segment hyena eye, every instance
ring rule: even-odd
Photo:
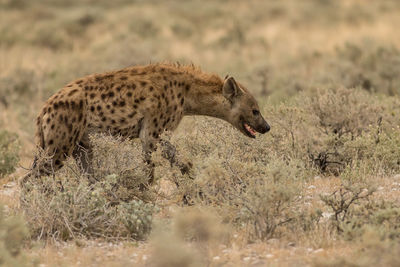
[[[252,112],[254,116],[256,116],[260,114],[260,112],[258,110],[254,109],[253,108]]]

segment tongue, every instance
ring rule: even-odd
[[[247,131],[250,132],[254,137],[256,134],[255,130],[253,130],[248,124],[244,124]]]

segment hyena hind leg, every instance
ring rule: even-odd
[[[26,174],[19,179],[19,185],[22,186],[32,179],[36,179],[47,175],[47,176],[55,173],[55,171],[59,169],[61,167],[56,167],[53,163],[55,158],[51,157],[45,157],[43,151],[40,151],[34,158],[32,165],[27,174]]]
[[[92,146],[89,139],[88,134],[84,134],[79,144],[77,144],[72,153],[72,155],[81,170],[83,174],[90,176],[88,177],[94,179],[93,161],[93,151]],[[90,181],[93,182],[95,181]]]

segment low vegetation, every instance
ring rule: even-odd
[[[8,132],[9,131],[0,130],[0,179],[6,175],[14,172],[19,159],[18,152],[19,154],[19,145],[18,140],[16,135]]]
[[[25,255],[23,251],[24,241],[29,237],[27,228],[25,223],[21,217],[11,216],[6,216],[3,206],[0,206],[0,265],[5,266],[34,266],[38,263],[32,260],[31,262]]]
[[[99,137],[93,141],[97,144],[101,142],[95,151],[96,157],[95,173],[97,181],[93,182],[81,174],[75,163],[71,159],[63,171],[54,176],[44,177],[26,183],[21,194],[21,207],[29,226],[32,238],[40,240],[66,240],[88,238],[102,238],[106,240],[142,240],[146,238],[152,229],[152,214],[157,211],[152,190],[143,191],[140,187],[146,177],[145,172],[140,176],[140,167],[145,171],[140,157],[133,157],[139,165],[133,170],[124,170],[124,163],[134,151],[123,149],[124,144],[115,140],[103,142],[109,138]],[[106,172],[104,166],[108,167]]]

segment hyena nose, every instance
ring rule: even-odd
[[[270,125],[267,123],[266,122],[265,128],[265,132],[263,133],[266,133],[270,131]]]

